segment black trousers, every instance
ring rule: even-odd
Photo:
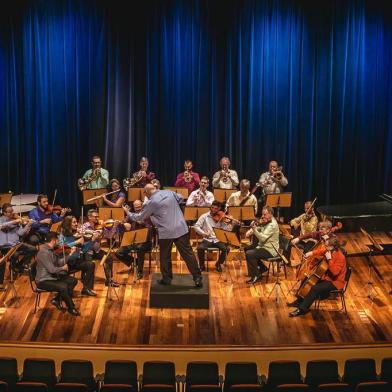
[[[173,239],[159,239],[160,255],[160,267],[163,280],[167,282],[171,281],[173,277],[172,270],[171,251],[173,243],[175,244],[181,256],[185,262],[189,271],[193,276],[194,280],[201,276],[201,272],[189,241],[189,235],[188,233],[180,237]]]
[[[66,261],[71,271],[82,271],[81,278],[83,284],[83,288],[92,290],[94,285],[95,268],[95,264],[89,257],[85,255],[81,255],[80,257],[73,257],[73,255]]]
[[[220,254],[217,262],[220,264],[224,263],[226,256],[229,252],[229,250],[224,242],[216,242],[216,243],[208,241],[204,239],[203,240],[197,248],[197,252],[200,266],[204,266],[205,262],[205,252],[208,248],[213,247],[219,248],[220,252]]]
[[[260,266],[262,270],[266,270],[268,268],[259,260],[261,259],[265,259],[273,257],[268,251],[262,248],[252,248],[254,249],[250,249],[245,252],[247,264],[248,272],[249,276],[252,278],[259,276],[260,274],[259,266]]]
[[[336,287],[331,283],[333,282],[321,280],[313,286],[308,294],[303,299],[299,307],[301,310],[306,311],[308,310],[316,299],[320,297],[323,298],[327,297],[329,293],[333,290],[336,290]]]
[[[129,267],[133,262],[133,257],[128,254],[132,251],[135,251],[137,255],[137,269],[139,273],[143,273],[144,261],[145,253],[151,251],[152,247],[152,241],[148,241],[140,244],[133,244],[128,246],[122,247],[115,253],[116,257]]]
[[[305,254],[306,253],[309,252],[314,246],[316,243],[313,241],[304,242],[306,241],[300,241],[297,245],[298,248],[303,250]]]
[[[56,280],[48,280],[42,281],[37,284],[37,287],[44,290],[56,292],[59,294],[54,298],[63,300],[66,304],[69,310],[75,307],[71,297],[72,297],[73,290],[77,283],[77,279],[71,276],[65,275],[59,275],[59,278]]]

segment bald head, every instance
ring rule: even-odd
[[[157,190],[153,184],[147,184],[144,188],[144,192],[147,198],[150,198],[152,194],[156,192]]]
[[[137,212],[141,211],[143,204],[141,200],[135,200],[133,203],[133,207],[135,212]]]

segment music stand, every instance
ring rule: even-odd
[[[105,221],[109,219],[111,219],[121,221],[124,219],[124,211],[122,207],[100,207],[98,211],[99,217],[99,219]]]
[[[233,232],[218,228],[213,228],[216,237],[220,242],[225,243],[227,248],[231,245],[231,246],[239,248],[241,247],[241,244],[237,237],[235,233]],[[228,270],[227,263],[227,252],[226,255],[224,262],[225,273],[224,282],[228,282],[228,275],[230,275],[230,279],[233,284],[233,280]],[[220,281],[222,274],[221,274],[218,280],[218,282]]]
[[[269,206],[277,209],[277,219],[279,222],[280,218],[280,207],[284,208],[291,207],[292,196],[292,192],[284,192],[286,193],[268,194],[266,195],[265,204]]]
[[[127,196],[127,200],[131,202],[136,201],[134,200],[139,200],[143,201],[144,199],[144,192],[143,188],[137,187],[130,187],[132,188],[128,188]]]
[[[10,191],[9,193],[1,193],[0,196],[0,208],[6,203],[11,203],[11,200],[13,195]]]
[[[87,189],[82,191],[83,205],[88,205],[92,204],[96,205],[95,201],[89,202],[87,201],[90,199],[103,194],[107,192],[107,189],[105,188],[98,188],[96,189]]]
[[[208,207],[200,207],[186,206],[184,209],[183,213],[184,215],[184,219],[187,221],[193,221],[198,220],[201,215],[207,212],[209,212],[210,208]]]
[[[231,189],[227,189],[215,188],[213,189],[214,199],[216,200],[223,203],[224,202],[229,198],[232,193],[237,192],[237,189],[233,188]]]
[[[178,193],[182,195],[184,199],[187,199],[189,196],[189,189],[184,187],[164,187],[163,189],[172,191],[173,192]]]
[[[134,230],[125,232],[123,235],[120,247],[124,247],[136,244],[139,244],[147,242],[147,241],[149,230],[148,228],[141,228],[143,229]],[[134,259],[133,270],[134,274],[134,278],[133,283],[136,284],[137,282],[136,273],[137,275],[137,268],[135,268],[135,257]]]
[[[253,221],[255,218],[255,211],[254,206],[229,206],[227,212],[228,210],[228,215],[230,215],[234,218],[240,221]]]

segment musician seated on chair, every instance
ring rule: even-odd
[[[312,205],[312,201],[306,201],[304,207],[304,213],[290,221],[290,224],[295,230],[300,229],[300,236],[302,237],[306,235],[317,231],[318,219],[314,212]],[[298,241],[292,241],[292,243],[297,245],[299,249],[303,249],[305,253],[311,249],[315,244],[316,240],[312,238],[303,238]]]
[[[187,159],[184,163],[184,172],[179,173],[176,178],[175,187],[184,187],[188,189],[190,193],[194,191],[195,189],[199,187],[200,180],[199,175],[198,173],[192,171],[193,165],[192,161]]]
[[[121,189],[121,185],[119,180],[114,178],[110,181],[108,189],[108,193],[112,193],[110,195],[104,196],[103,195],[103,200],[104,206],[110,207],[112,208],[121,207],[124,203],[126,200],[126,194]]]
[[[228,189],[232,189],[237,187],[239,183],[237,171],[230,169],[230,161],[228,157],[222,157],[220,161],[221,170],[217,171],[213,176],[212,184],[214,188]]]
[[[203,207],[210,207],[212,203],[214,200],[214,196],[212,192],[208,191],[209,180],[208,177],[204,176],[201,179],[199,189],[193,191],[189,196],[186,203],[186,206]]]
[[[255,216],[257,213],[257,200],[255,196],[250,192],[250,181],[247,179],[242,179],[240,183],[240,191],[235,192],[230,195],[226,203],[226,207],[235,206],[253,206],[254,208]]]
[[[110,228],[105,227],[101,228],[99,221],[99,215],[97,209],[90,209],[87,213],[87,217],[88,221],[81,226],[80,232],[82,233],[85,240],[91,237],[92,244],[91,248],[86,251],[84,256],[86,260],[92,261],[94,259],[101,260],[105,253],[101,248],[101,243],[103,239],[110,239],[117,230],[118,225],[116,221]],[[110,283],[112,287],[119,287],[118,283],[112,279],[113,273],[112,269],[113,261],[109,255],[103,265],[105,277],[105,286],[109,286]]]
[[[116,251],[115,256],[125,264],[129,267],[134,263],[134,258],[129,254],[133,251],[136,252],[137,258],[137,280],[143,279],[143,273],[145,253],[151,251],[152,247],[152,224],[150,218],[148,218],[142,221],[131,221],[127,216],[123,225],[125,230],[125,231],[129,231],[147,228],[149,229],[148,237],[146,242],[138,244],[132,244],[127,246],[121,247]],[[133,212],[138,213],[142,210],[143,204],[140,199],[133,202]]]
[[[57,309],[62,310],[61,301],[65,302],[68,311],[71,315],[76,316],[80,315],[79,311],[76,309],[72,299],[73,290],[77,283],[77,279],[68,275],[68,266],[66,262],[68,258],[73,256],[75,249],[73,247],[70,251],[69,256],[57,255],[54,250],[58,243],[57,240],[58,233],[50,232],[46,234],[45,242],[41,247],[37,255],[37,262],[35,280],[38,289],[49,291],[53,291],[59,293],[50,301]]]
[[[46,194],[40,194],[37,198],[37,207],[31,210],[28,215],[30,219],[34,220],[31,230],[28,237],[27,242],[33,245],[37,245],[40,243],[44,242],[45,235],[50,231],[50,226],[54,223],[56,223],[64,219],[67,209],[63,208],[61,211],[60,215],[52,211],[49,205],[48,198]]]
[[[214,200],[210,207],[210,211],[201,215],[194,226],[195,232],[203,237],[202,242],[198,245],[197,249],[200,271],[206,271],[205,262],[205,250],[212,247],[220,249],[220,255],[215,265],[217,272],[222,272],[221,266],[224,262],[229,250],[226,244],[218,240],[213,229],[216,228],[232,231],[233,227],[231,223],[222,218],[223,211],[221,211],[222,205],[218,200]]]
[[[318,242],[324,240],[326,240],[331,237],[335,237],[336,236],[332,231],[332,224],[330,221],[327,220],[319,222],[318,227],[319,225],[319,231],[314,231],[306,233],[302,235],[302,234],[298,237],[291,240],[291,244],[296,245],[302,243],[300,242],[305,240],[312,239],[314,243],[309,245],[310,249],[311,247],[310,245],[314,245],[316,240],[316,242]],[[306,248],[305,252],[309,250],[307,249]]]
[[[251,225],[251,229],[246,233],[246,237],[255,236],[258,240],[258,244],[256,248],[250,249],[245,252],[248,270],[250,278],[246,283],[253,284],[261,280],[262,274],[268,270],[264,263],[260,259],[266,259],[278,256],[277,255],[277,251],[279,248],[279,227],[277,222],[273,215],[274,215],[273,207],[265,206],[262,209],[262,214],[258,224],[254,221]]]
[[[109,173],[107,169],[102,168],[102,162],[100,157],[96,155],[92,157],[91,164],[92,168],[87,170],[79,181],[84,185],[86,189],[95,189],[104,188],[108,186],[109,180]]]
[[[59,245],[61,246],[76,247],[76,251],[68,258],[67,263],[70,270],[77,271],[81,271],[81,275],[83,286],[81,293],[82,295],[91,296],[96,296],[97,294],[93,291],[95,271],[95,265],[93,261],[86,256],[86,254],[92,247],[97,234],[94,235],[91,240],[85,241],[83,236],[78,230],[78,222],[74,216],[66,216],[62,225],[62,232],[59,237]]]
[[[332,290],[340,290],[344,288],[345,284],[346,268],[346,258],[341,250],[341,246],[336,236],[330,238],[325,241],[325,249],[313,252],[311,251],[305,254],[306,257],[317,256],[324,256],[328,263],[328,268],[325,274],[316,284],[312,286],[308,294],[303,298],[299,298],[293,302],[287,304],[288,306],[298,308],[288,314],[291,317],[295,317],[303,315],[307,312],[313,303],[318,298],[325,298]],[[313,254],[318,251],[318,254]]]
[[[29,233],[32,223],[30,220],[24,220],[14,213],[12,205],[6,202],[2,207],[2,215],[0,218],[0,258],[4,256],[11,248],[20,244],[23,237]],[[10,267],[17,273],[23,271],[24,267],[30,264],[31,259],[37,252],[36,247],[24,242],[21,245],[10,258]],[[3,260],[0,264],[0,291],[3,291],[3,285],[6,266],[6,260]],[[19,262],[19,256],[23,256],[21,260]]]

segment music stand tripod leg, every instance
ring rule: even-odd
[[[280,303],[280,295],[282,294],[284,298],[288,298],[287,297],[283,290],[281,286],[281,282],[279,274],[280,272],[280,267],[281,266],[277,265],[277,269],[276,273],[278,274],[277,277],[277,278],[267,298],[271,298],[270,297],[274,291],[275,292],[276,303]]]
[[[373,276],[374,266],[373,262],[370,257],[371,255],[366,256],[366,257],[368,265],[368,279],[366,283],[363,287],[367,286],[366,287],[366,297],[370,299],[372,301],[374,301],[374,298],[378,296],[378,293],[374,285]]]

